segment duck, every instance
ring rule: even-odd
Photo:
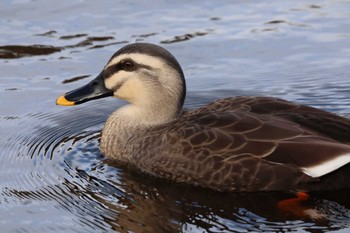
[[[141,173],[179,183],[207,188],[222,192],[243,192],[293,190],[318,190],[350,188],[350,120],[346,118],[323,110],[273,97],[259,96],[239,96],[220,99],[195,109],[183,109],[186,91],[185,75],[178,61],[169,51],[159,45],[147,43],[133,43],[120,48],[109,60],[99,75],[87,84],[60,96],[56,101],[56,105],[71,106],[106,97],[115,97],[128,103],[114,111],[107,120],[102,130],[100,141],[100,150],[103,155],[112,160],[125,165]]]

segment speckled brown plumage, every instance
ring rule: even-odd
[[[131,153],[126,162],[149,174],[167,179],[194,184],[222,191],[229,191],[282,190],[300,187],[307,188],[307,183],[317,181],[300,171],[299,167],[312,166],[325,160],[331,159],[338,154],[350,152],[350,146],[335,140],[340,137],[346,132],[350,132],[350,120],[313,108],[288,102],[280,99],[265,97],[236,97],[219,100],[200,108],[184,112],[182,116],[170,123],[142,131],[132,130],[128,145],[134,145],[130,151],[114,151],[114,153]],[[324,120],[325,125],[333,124],[344,128],[338,131],[331,130],[331,136],[327,136],[327,127],[323,127],[318,131],[313,125],[312,119]],[[117,148],[111,140],[108,148]],[[296,115],[304,121],[294,120]],[[108,128],[118,128],[118,126],[109,125]]]

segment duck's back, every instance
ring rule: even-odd
[[[191,111],[186,112],[185,114],[190,115],[208,112],[208,111],[219,112],[235,111],[242,112],[249,112],[267,115],[277,116],[300,125],[302,127],[304,127],[314,131],[317,133],[341,142],[350,143],[350,119],[345,118],[319,109],[304,105],[293,103],[282,99],[270,97],[242,96],[237,97],[231,97],[215,101],[201,108]]]

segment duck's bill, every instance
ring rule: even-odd
[[[86,85],[71,91],[57,98],[56,103],[57,105],[70,106],[76,105],[79,104],[86,102],[90,100],[102,98],[113,95],[112,91],[107,89],[104,84],[103,72],[101,72],[96,78]]]

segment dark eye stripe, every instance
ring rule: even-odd
[[[126,70],[124,68],[124,62],[127,60],[123,60],[117,63],[118,64],[111,65],[108,67],[104,69],[104,78],[107,79],[111,77],[113,75],[122,70]],[[133,60],[133,69],[129,71],[134,71],[138,69],[142,68],[150,70],[154,70],[153,69],[152,67],[147,65],[135,63]]]
[[[104,78],[107,79],[112,76],[112,75],[116,73],[122,69],[121,65],[118,63],[117,65],[113,65],[108,67],[105,69],[104,70]]]

